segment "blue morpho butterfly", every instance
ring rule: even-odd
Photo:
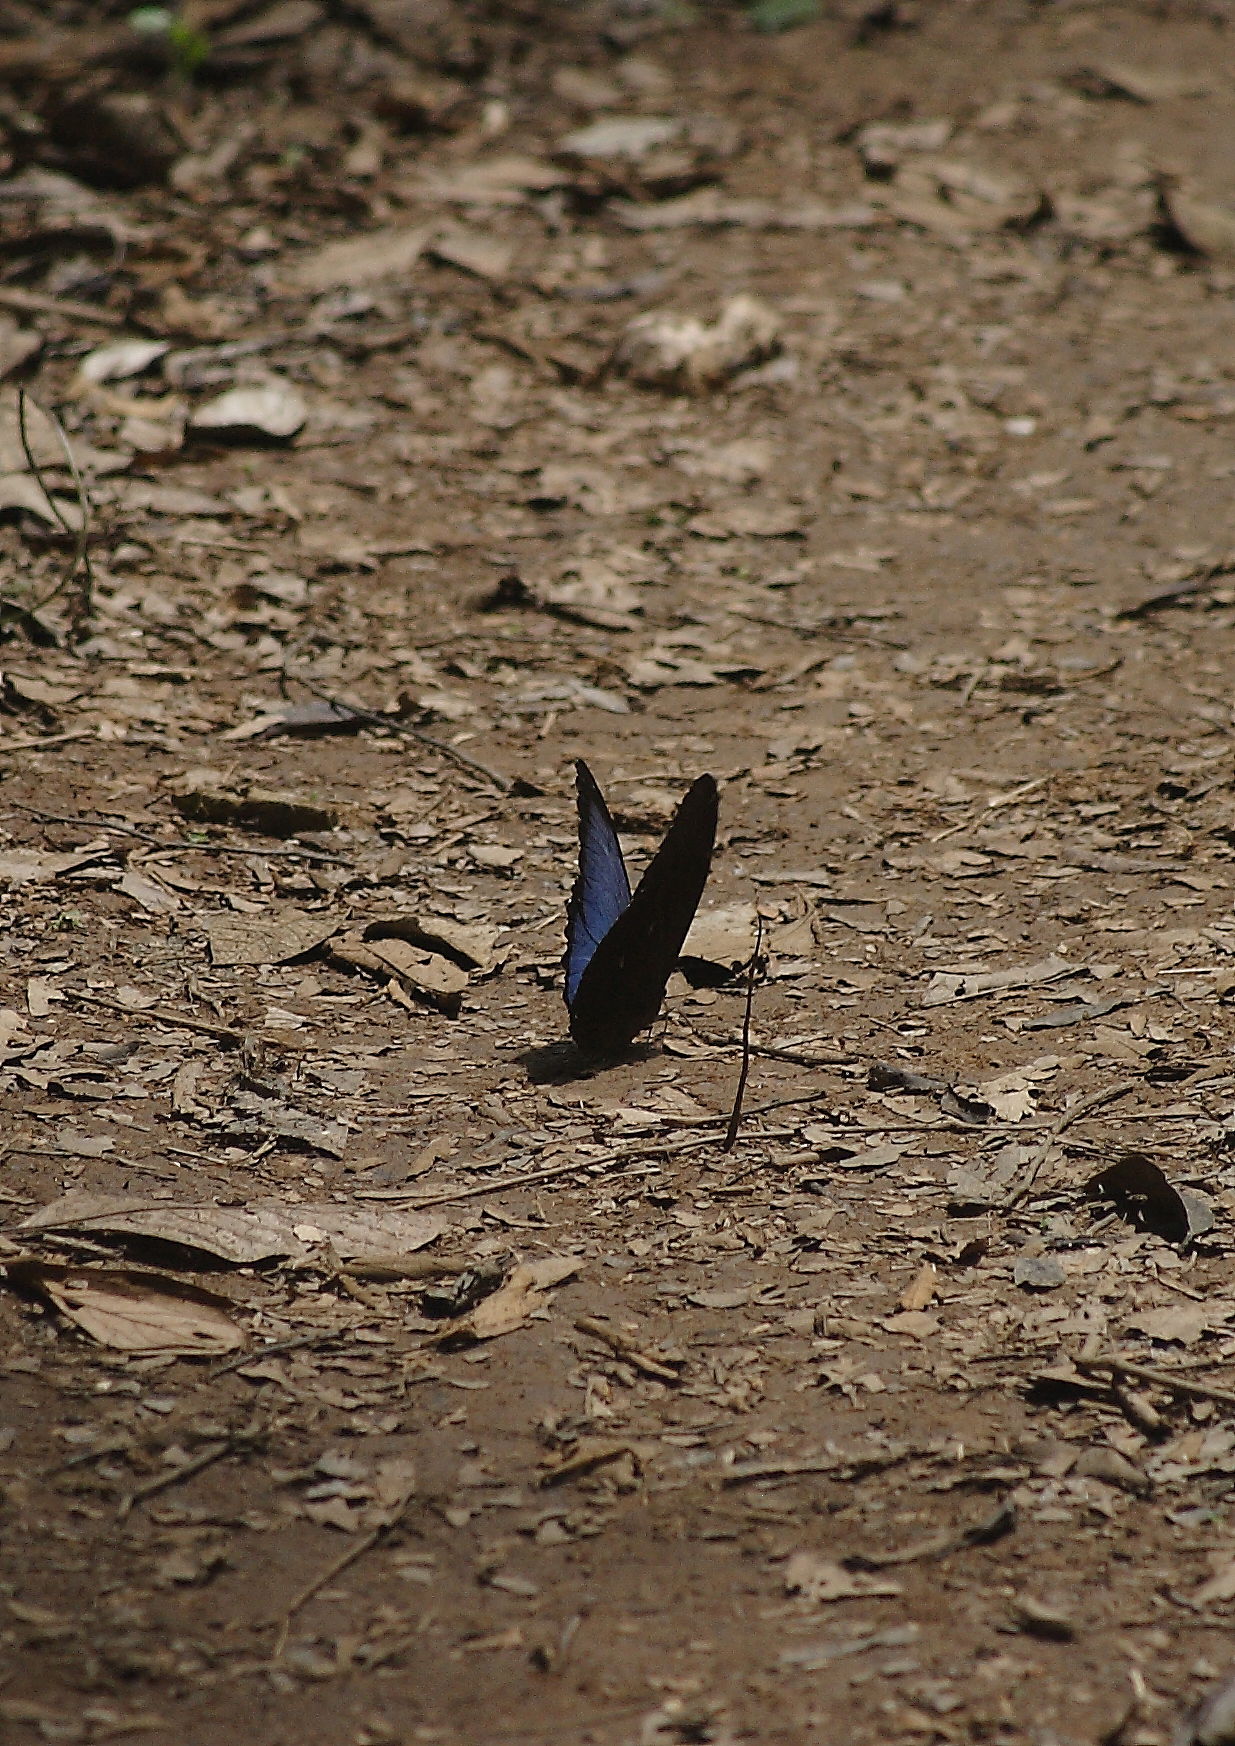
[[[585,1054],[612,1055],[625,1049],[635,1034],[653,1024],[661,1008],[667,984],[696,911],[710,871],[718,814],[717,784],[711,775],[700,776],[687,792],[655,856],[648,865],[633,895],[614,824],[601,790],[585,762],[576,763],[579,828],[579,871],[568,903],[564,990],[572,1039]]]

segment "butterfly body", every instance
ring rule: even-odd
[[[579,823],[579,870],[568,905],[564,989],[572,1038],[586,1054],[619,1054],[638,1032],[654,1023],[664,999],[665,990],[706,884],[714,846],[718,803],[716,783],[710,775],[698,778],[683,800],[657,852],[632,895],[617,834],[604,797],[586,763],[576,764]]]

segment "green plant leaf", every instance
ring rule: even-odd
[[[818,19],[821,11],[821,0],[759,0],[749,8],[749,18],[757,29],[769,33],[777,32]]]

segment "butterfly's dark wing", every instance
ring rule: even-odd
[[[666,835],[629,902],[592,951],[569,1000],[571,1036],[583,1051],[598,1054],[619,1053],[636,1034],[653,1023],[659,1012],[667,984],[696,911],[709,874],[717,826],[718,800],[715,779],[706,775],[697,779],[683,800]]]
[[[565,997],[568,1010],[573,1008],[580,981],[599,946],[631,901],[630,885],[616,831],[601,789],[583,760],[576,763],[579,842],[579,871],[568,902],[565,967]]]

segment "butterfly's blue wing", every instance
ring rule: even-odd
[[[579,841],[579,868],[567,909],[567,943],[565,963],[565,998],[568,1009],[572,1009],[579,984],[601,941],[632,901],[629,880],[616,831],[600,787],[582,759],[576,763]]]
[[[633,894],[589,949],[587,958],[572,982],[568,948],[567,997],[572,1037],[582,1050],[599,1055],[620,1053],[638,1032],[656,1021],[671,973],[707,882],[714,846],[718,807],[717,785],[711,776],[698,777],[683,800],[659,848]],[[580,773],[582,831],[584,773]],[[573,933],[568,917],[568,946]]]

